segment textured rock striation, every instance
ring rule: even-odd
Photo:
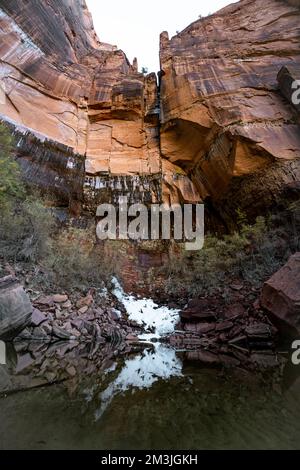
[[[286,78],[281,82],[280,70],[287,70],[294,77],[300,66],[300,13],[298,0],[243,0],[193,24],[170,40],[166,32],[161,35],[161,73],[158,87],[155,73],[145,76],[138,72],[137,60],[130,64],[124,53],[115,46],[100,42],[94,30],[92,20],[84,0],[50,0],[43,2],[20,0],[0,0],[0,118],[10,124],[16,137],[17,153],[27,179],[31,184],[44,188],[53,204],[70,207],[74,214],[79,214],[82,206],[93,213],[98,202],[117,202],[120,195],[127,195],[131,202],[205,202],[210,213],[227,228],[231,228],[237,208],[253,217],[279,203],[282,197],[298,197],[300,190],[300,117],[286,93]]]
[[[55,200],[56,204],[68,205],[74,213],[79,213],[82,203],[90,210],[99,202],[115,201],[120,194],[129,196],[131,201],[157,201],[162,199],[161,183],[163,170],[159,146],[159,107],[156,74],[145,76],[138,72],[137,60],[131,65],[124,53],[115,46],[100,42],[95,33],[91,17],[84,0],[52,0],[45,2],[18,0],[0,0],[0,82],[3,95],[0,104],[0,118],[10,122],[16,135],[18,155],[28,181],[44,188]],[[166,176],[167,182],[178,170],[167,162]],[[182,199],[177,193],[185,189],[181,183],[173,192],[176,200]],[[180,180],[186,177],[180,169]]]
[[[0,78],[3,95],[0,105],[0,117],[12,125],[17,138],[18,155],[28,180],[42,186],[57,199],[57,203],[69,205],[76,211],[83,200],[83,187],[86,175],[88,192],[94,193],[106,186],[101,176],[106,176],[155,175],[160,174],[161,166],[158,142],[158,120],[156,78],[154,74],[145,77],[137,71],[137,66],[129,63],[124,53],[115,46],[101,43],[95,34],[91,18],[84,1],[52,0],[45,2],[18,0],[0,0]]]
[[[280,0],[242,0],[223,9],[217,13],[197,21],[170,40],[166,32],[162,33],[160,41],[161,77],[161,149],[163,157],[185,171],[201,197],[229,229],[237,209],[244,210],[251,218],[267,210],[291,194],[299,196],[300,162],[300,121],[297,112],[279,89],[277,77],[282,66],[300,70],[300,13],[298,2],[287,2]]]

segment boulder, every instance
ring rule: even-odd
[[[188,332],[192,332],[197,333],[202,335],[213,332],[215,330],[216,326],[216,324],[214,323],[185,323],[184,326],[184,330]]]
[[[87,306],[85,306],[81,308],[78,310],[78,313],[81,315],[83,315],[88,311],[89,307]]]
[[[48,307],[49,306],[53,306],[53,300],[52,296],[45,296],[43,295],[36,299],[35,303],[40,306],[44,306]]]
[[[12,276],[8,276],[0,279],[0,338],[6,340],[12,339],[20,333],[30,322],[33,309],[29,297],[17,280],[17,279]]]
[[[262,323],[256,323],[258,324],[250,325],[246,328],[245,332],[250,340],[256,341],[265,340],[272,338],[272,329],[270,325]]]
[[[214,321],[216,317],[215,313],[211,311],[210,305],[208,305],[207,301],[202,299],[194,299],[189,302],[187,307],[180,313],[180,318],[183,323],[187,322],[189,323],[193,321],[197,322],[201,322]]]
[[[226,309],[225,315],[226,319],[234,319],[241,316],[245,315],[246,311],[243,305],[238,303],[230,305],[229,304],[227,311]]]
[[[272,316],[272,318],[278,326],[280,330],[286,332],[294,334],[300,334],[300,251],[290,258],[286,265],[270,278],[264,285],[261,296],[261,304]]]

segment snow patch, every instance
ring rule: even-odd
[[[179,320],[179,310],[175,309],[170,309],[165,306],[160,307],[151,299],[138,299],[131,295],[126,294],[117,279],[113,277],[113,282],[114,288],[113,293],[124,306],[129,316],[130,320],[135,322],[144,327],[146,331],[154,330],[153,334],[140,335],[140,339],[146,340],[152,338],[158,339],[162,337],[173,333],[176,325]]]

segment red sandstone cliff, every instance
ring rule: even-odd
[[[168,33],[162,33],[160,58],[162,71],[161,88],[161,150],[164,157],[186,171],[203,199],[210,203],[228,225],[239,208],[254,216],[277,203],[290,192],[300,192],[300,136],[299,115],[279,90],[277,76],[282,66],[293,66],[298,72],[300,80],[300,11],[295,5],[300,3],[277,0],[243,0],[208,17],[197,21],[169,41]]]
[[[0,81],[6,97],[0,101],[0,118],[10,122],[17,138],[17,153],[27,178],[31,183],[44,187],[56,203],[68,205],[78,212],[81,205],[91,208],[99,201],[117,200],[120,194],[128,195],[132,201],[140,200],[149,202],[161,199],[180,202],[205,200],[214,213],[229,227],[238,207],[255,216],[290,195],[300,195],[300,138],[299,115],[279,88],[277,76],[283,66],[300,69],[300,12],[297,0],[243,0],[194,23],[170,40],[166,32],[161,35],[161,58],[160,109],[155,75],[144,76],[138,72],[136,64],[131,65],[122,51],[113,46],[99,42],[84,0],[50,0],[46,2],[18,0],[0,0]]]
[[[96,180],[95,175],[155,175],[160,173],[160,159],[158,143],[157,114],[157,88],[155,76],[144,77],[128,61],[124,53],[115,46],[101,43],[94,32],[92,21],[84,0],[50,0],[46,2],[18,0],[0,0],[0,80],[6,96],[0,107],[0,116],[13,124],[19,143],[18,147],[22,165],[29,180],[43,186],[63,201],[82,200],[82,188],[85,176],[89,176],[87,186],[92,193],[96,187],[107,184]]]

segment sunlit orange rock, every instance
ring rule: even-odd
[[[85,179],[89,177],[87,188],[96,187],[96,178],[102,176],[159,175],[161,171],[159,146],[157,85],[155,73],[146,77],[138,71],[137,60],[131,65],[124,53],[115,46],[100,42],[95,33],[91,17],[84,0],[50,0],[46,2],[30,2],[23,0],[0,0],[0,82],[3,95],[0,104],[0,118],[12,124],[18,143],[18,154],[26,176],[29,181],[43,187],[54,194],[60,204],[64,203],[77,207],[83,199],[83,187]],[[50,151],[45,156],[45,147]]]
[[[170,40],[167,32],[161,34],[161,68],[159,88],[154,73],[146,76],[138,72],[137,60],[131,65],[124,53],[115,46],[100,42],[94,30],[92,20],[84,0],[50,0],[39,2],[24,0],[0,0],[0,119],[9,122],[16,137],[17,153],[26,178],[32,184],[43,188],[53,199],[53,204],[70,207],[75,214],[79,214],[82,206],[93,212],[99,202],[117,202],[120,195],[127,195],[131,202],[206,202],[207,208],[227,228],[231,228],[238,208],[253,218],[300,189],[300,117],[281,89],[277,78],[280,70],[300,70],[300,13],[298,0],[243,0],[207,17],[198,20]]]
[[[273,0],[243,0],[225,8],[217,13],[196,21],[170,40],[167,32],[162,33],[160,42],[161,76],[161,149],[163,157],[183,169],[193,182],[202,199],[210,202],[225,224],[230,225],[238,207],[253,217],[280,201],[281,196],[288,197],[287,192],[291,184],[300,180],[300,122],[297,113],[279,90],[277,75],[283,66],[300,66],[300,17],[299,2],[289,2]]]

